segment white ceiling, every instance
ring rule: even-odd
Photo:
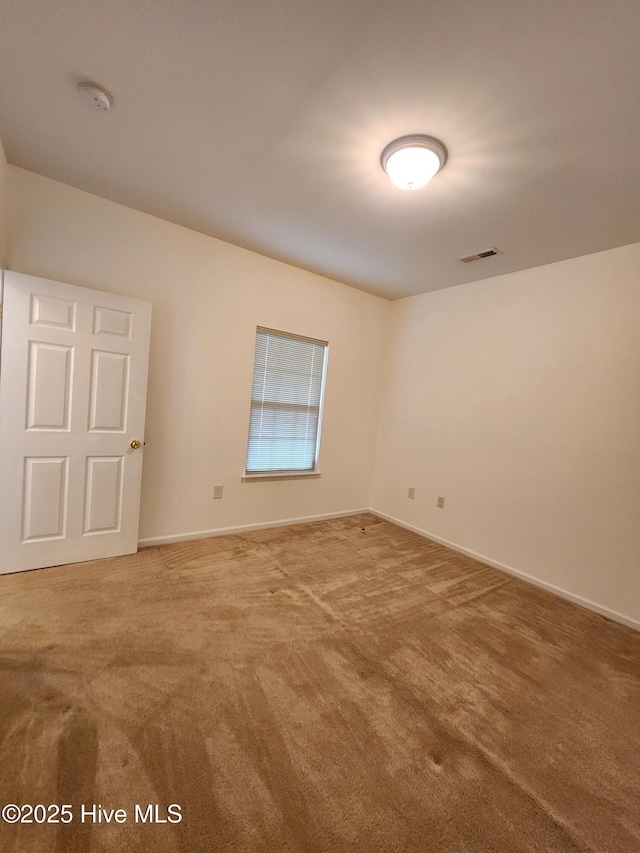
[[[635,242],[640,239],[640,2],[634,0],[394,0],[139,0],[0,0],[0,132],[9,162],[110,199],[393,299]],[[427,188],[411,193],[395,190],[378,164],[381,150],[391,140],[409,132],[438,136],[449,149],[449,163]],[[77,81],[94,80],[112,94],[115,106],[108,115],[89,110],[75,92]],[[457,257],[495,245],[505,254],[466,266]]]

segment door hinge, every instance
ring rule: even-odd
[[[0,319],[4,318],[3,317],[3,306],[1,302],[0,304]]]

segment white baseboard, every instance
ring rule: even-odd
[[[368,508],[362,508],[317,515],[277,520],[273,521],[196,531],[171,535],[145,538],[138,540],[138,546],[142,548],[206,538],[264,529],[294,525],[371,512]]]
[[[377,516],[399,526],[475,559],[492,567],[510,574],[531,584],[544,589],[556,595],[597,613],[607,618],[640,631],[640,620],[623,614],[543,580],[450,541],[395,518],[371,507],[368,511]]]

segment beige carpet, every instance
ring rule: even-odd
[[[72,804],[74,819],[70,824],[0,825],[0,852],[86,851],[174,851],[390,853],[401,851],[449,853],[590,851],[599,853],[640,851],[640,635],[369,515],[144,550],[136,556],[0,577],[0,804]],[[135,823],[135,805],[157,804],[162,818],[169,803],[181,805],[183,820],[176,824]],[[80,822],[80,804],[126,809],[126,824]]]

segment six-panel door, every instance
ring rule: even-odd
[[[2,344],[0,367],[0,573],[130,553],[137,549],[151,306],[140,301],[7,271],[5,278]]]

